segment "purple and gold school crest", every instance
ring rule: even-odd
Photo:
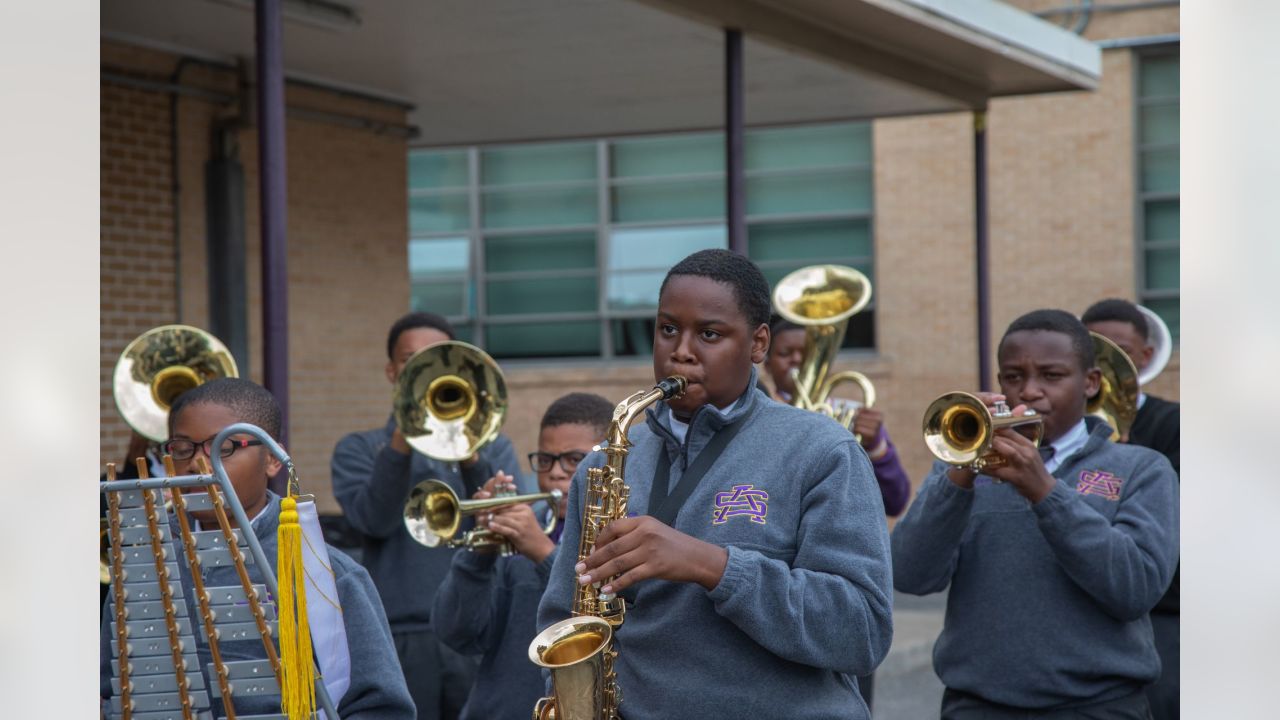
[[[1088,470],[1081,472],[1076,490],[1081,494],[1090,494],[1099,496],[1112,501],[1118,501],[1120,497],[1120,491],[1123,480],[1111,474],[1103,471]]]
[[[752,485],[734,485],[732,491],[716,493],[714,498],[715,510],[713,517],[713,524],[724,524],[729,518],[737,516],[747,516],[752,523],[766,524],[768,494],[765,490],[753,489]]]

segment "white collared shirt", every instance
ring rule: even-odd
[[[1145,403],[1148,397],[1146,393],[1140,391],[1138,397],[1136,407],[1137,409],[1141,409]]]
[[[1089,434],[1083,417],[1073,428],[1065,433],[1051,444],[1054,450],[1053,455],[1045,463],[1045,468],[1051,474],[1068,458],[1080,450],[1088,442]]]

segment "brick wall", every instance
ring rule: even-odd
[[[343,433],[383,423],[390,391],[383,376],[385,327],[408,306],[406,164],[405,139],[291,114],[287,126],[291,426],[289,446],[307,489],[316,493],[322,511],[336,511],[329,484],[329,460],[333,446]],[[101,442],[103,462],[122,459],[130,433],[113,406],[109,375],[126,342],[156,325],[178,321],[206,328],[209,324],[204,166],[211,154],[211,130],[218,119],[237,114],[239,107],[183,95],[177,102],[178,222],[181,232],[175,254],[170,94],[129,88],[102,81],[102,287]],[[240,375],[262,382],[261,288],[256,135],[251,125],[235,133],[245,177],[245,216],[250,362]],[[291,85],[286,92],[289,105],[403,124],[406,114],[399,107]],[[179,60],[170,55],[104,41],[102,52],[104,70],[167,83]],[[190,64],[182,72],[181,83],[234,95],[237,91],[236,73]]]
[[[121,351],[136,336],[153,327],[176,321],[175,272],[169,95],[103,82],[101,86],[100,229],[101,392],[100,397],[101,444],[104,460],[121,461],[130,433],[119,419],[111,391],[111,372]]]

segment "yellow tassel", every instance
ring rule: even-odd
[[[281,711],[291,720],[308,720],[314,716],[316,706],[314,666],[306,602],[305,579],[302,556],[302,534],[294,497],[284,497],[281,502],[278,536],[278,617],[282,686]]]

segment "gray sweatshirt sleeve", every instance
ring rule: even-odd
[[[975,493],[954,484],[946,476],[947,465],[936,461],[906,515],[896,525],[891,537],[893,560],[894,588],[901,592],[916,595],[925,595],[941,591],[948,586],[956,565],[961,539],[967,526]]]
[[[337,586],[347,638],[351,663],[351,683],[337,708],[343,720],[414,720],[416,712],[403,675],[380,598],[367,572],[363,567],[355,566],[337,578]]]
[[[442,642],[461,654],[482,654],[497,643],[490,630],[495,626],[494,585],[499,579],[496,553],[464,552],[455,553],[449,571],[436,593],[431,616],[432,628]]]
[[[360,532],[370,537],[385,538],[396,532],[403,532],[403,507],[411,487],[411,456],[398,453],[387,445],[375,447],[366,436],[356,433],[344,437],[336,447],[331,461],[332,483],[335,496],[349,522]]]
[[[1041,530],[1064,572],[1099,604],[1104,611],[1121,621],[1137,620],[1150,611],[1170,584],[1178,558],[1178,488],[1177,477],[1167,459],[1152,451],[1149,462],[1136,466],[1133,477],[1124,480],[1121,498],[1113,518],[1109,520],[1096,510],[1066,482],[1059,479],[1048,496],[1032,507]]]
[[[786,660],[858,675],[869,675],[887,654],[892,638],[892,602],[888,536],[882,501],[869,461],[851,439],[833,446],[806,473],[817,481],[805,490],[797,533],[795,558],[791,563],[730,544],[728,561],[721,582],[708,593],[718,612],[768,651]],[[842,632],[831,632],[832,621],[840,624]],[[849,638],[866,638],[866,642],[849,642]]]

